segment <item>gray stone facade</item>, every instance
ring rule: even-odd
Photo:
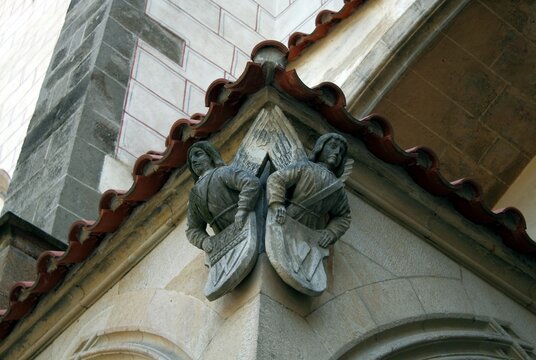
[[[78,218],[93,219],[97,217],[97,206],[100,196],[98,187],[105,155],[114,153],[121,120],[125,95],[137,39],[141,38],[173,60],[178,62],[181,56],[183,41],[144,14],[145,0],[105,0],[87,1],[73,0],[71,4],[41,91],[37,106],[27,134],[6,200],[5,211],[11,211],[65,242],[70,224]]]
[[[49,250],[65,250],[65,244],[52,237],[36,227],[13,214],[9,212],[3,215],[0,219],[0,307],[5,308],[8,304],[9,293],[13,284],[19,281],[34,281],[36,276],[36,261],[42,251]]]

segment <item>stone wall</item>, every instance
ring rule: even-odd
[[[196,113],[206,113],[205,92],[212,81],[221,78],[235,80],[242,72],[252,50],[257,43],[267,39],[274,39],[285,42],[294,31],[309,32],[314,29],[314,19],[319,11],[326,8],[336,10],[343,6],[343,0],[331,0],[263,1],[243,0],[238,7],[234,1],[214,0],[192,1],[164,0],[148,0],[146,11],[147,15],[161,24],[185,41],[183,58],[177,61],[142,40],[137,43],[134,67],[132,69],[116,155],[119,160],[131,166],[137,157],[149,150],[161,150],[171,125],[176,119],[187,118]],[[116,173],[113,167],[103,176],[114,177]]]
[[[240,75],[255,44],[267,38],[285,39],[294,31],[308,32],[314,28],[314,18],[322,8],[339,9],[343,4],[343,0],[245,1],[239,8],[229,1],[208,1],[199,2],[166,0],[101,0],[88,2],[73,0],[70,5],[60,37],[56,46],[22,150],[7,198],[6,208],[65,241],[71,223],[78,219],[96,219],[100,193],[111,187],[125,189],[131,185],[130,169],[137,157],[149,150],[162,150],[164,139],[174,121],[197,112],[205,112],[204,95],[209,83],[218,78],[234,79]]]
[[[136,42],[140,38],[157,48],[164,49],[177,60],[181,58],[182,40],[171,33],[144,14],[144,1],[101,0],[92,2],[78,1],[72,2],[40,95],[36,110],[28,131],[8,194],[5,207],[64,241],[71,223],[78,218],[92,219],[97,217],[97,206],[100,196],[98,187],[105,156],[114,152],[118,134],[124,100]]]
[[[371,353],[383,338],[373,335],[412,324],[423,332],[423,322],[443,321],[460,336],[466,323],[500,324],[511,332],[508,336],[489,328],[482,331],[511,339],[515,348],[519,337],[534,345],[536,341],[536,316],[442,253],[414,233],[355,196],[349,195],[352,208],[353,220],[350,230],[334,247],[327,265],[329,272],[329,288],[321,297],[313,298],[301,295],[284,284],[275,273],[264,254],[260,256],[254,271],[235,291],[213,302],[207,301],[202,293],[207,273],[204,263],[204,254],[188,243],[184,235],[185,225],[184,221],[36,358],[41,359],[103,353],[115,347],[131,355],[143,351],[193,359],[240,358],[244,359],[291,358],[319,359],[336,358],[348,352],[360,351],[358,359],[374,358]],[[355,346],[368,338],[365,349]],[[421,340],[426,337],[418,332],[412,334]],[[459,321],[461,328],[454,327]]]
[[[0,63],[0,169],[6,170],[10,176],[13,174],[26,132],[36,104],[44,77],[56,42],[60,32],[70,0],[56,0],[51,2],[44,0],[2,0],[0,4],[0,52],[2,56]]]

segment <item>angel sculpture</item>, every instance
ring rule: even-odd
[[[251,270],[256,261],[258,244],[254,210],[260,190],[260,183],[258,178],[246,171],[233,166],[226,166],[216,148],[208,142],[200,141],[191,146],[188,152],[188,165],[196,183],[190,194],[188,210],[188,226],[186,233],[188,240],[194,245],[206,252],[209,269],[208,280],[205,287],[205,296],[212,301],[234,289]],[[209,236],[206,230],[208,224],[214,230],[215,236]]]
[[[282,279],[297,290],[309,295],[319,296],[327,287],[327,279],[321,260],[328,255],[327,247],[337,241],[349,228],[351,218],[349,204],[341,177],[351,169],[352,160],[347,160],[347,140],[334,132],[322,136],[318,139],[308,161],[304,160],[277,171],[270,175],[267,182],[267,193],[270,217],[268,221],[266,245],[268,255],[272,264]]]

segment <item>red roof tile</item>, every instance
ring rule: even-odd
[[[418,185],[433,195],[447,198],[460,213],[471,221],[485,226],[496,232],[507,246],[519,252],[532,255],[536,254],[536,243],[527,235],[524,217],[515,207],[493,212],[481,202],[481,188],[474,181],[465,179],[450,183],[444,179],[439,170],[439,162],[433,151],[427,148],[419,147],[404,151],[393,141],[393,130],[388,121],[379,115],[372,115],[360,120],[354,119],[346,109],[346,101],[341,89],[331,83],[323,83],[313,88],[304,85],[294,70],[289,71],[280,66],[270,69],[271,63],[261,64],[249,61],[242,76],[234,83],[224,79],[215,80],[207,90],[206,103],[209,109],[206,115],[196,114],[190,119],[180,119],[172,126],[166,141],[166,148],[163,153],[151,151],[138,158],[133,169],[134,183],[127,192],[108,190],[102,195],[99,207],[99,218],[95,221],[79,220],[72,224],[69,234],[67,251],[49,251],[42,253],[37,262],[37,279],[33,282],[19,282],[14,285],[9,296],[10,302],[7,310],[0,310],[0,338],[5,338],[17,322],[32,310],[42,296],[51,290],[63,280],[71,265],[85,261],[105,236],[116,231],[130,214],[135,207],[148,200],[162,188],[172,171],[185,165],[187,149],[195,142],[216,132],[236,114],[247,97],[267,85],[265,73],[273,73],[273,79],[269,78],[270,84],[280,91],[314,108],[336,129],[363,141],[370,152],[385,162],[403,167]],[[252,59],[260,50],[270,47],[278,49],[289,59],[289,52],[285,46],[275,41],[265,41],[256,46],[252,53]]]
[[[315,22],[315,28],[312,33],[308,34],[297,32],[293,33],[289,38],[288,43],[289,53],[288,60],[290,61],[298,57],[304,50],[315,42],[323,38],[339,23],[354,13],[356,9],[360,7],[366,0],[344,0],[344,6],[338,11],[322,10],[317,16]]]

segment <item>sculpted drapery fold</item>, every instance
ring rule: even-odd
[[[199,178],[195,187],[191,190],[189,200],[187,237],[193,245],[202,249],[203,241],[209,236],[206,230],[207,223],[213,228],[214,232],[218,233],[234,222],[237,210],[252,211],[258,198],[260,187],[259,180],[248,172],[228,166],[224,166],[210,170]]]
[[[317,230],[324,229],[331,231],[337,239],[341,237],[349,227],[351,218],[349,205],[343,187],[336,190],[331,194],[310,205],[302,206],[306,201],[316,194],[338,181],[334,174],[324,166],[311,162],[296,164],[276,172],[270,176],[267,186],[268,205],[288,203],[287,210],[287,215],[295,219],[309,228]],[[286,199],[287,189],[293,189],[290,199]]]

